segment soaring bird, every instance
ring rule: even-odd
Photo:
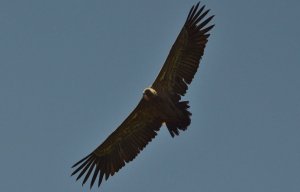
[[[72,175],[79,173],[76,180],[85,175],[82,184],[85,184],[91,175],[90,189],[98,177],[98,188],[102,182],[104,175],[106,180],[120,170],[127,163],[133,160],[157,134],[163,124],[165,124],[171,136],[179,135],[179,131],[185,131],[191,122],[188,101],[181,101],[181,97],[184,96],[199,66],[200,61],[203,55],[206,44],[210,35],[209,32],[214,26],[209,24],[214,16],[207,16],[210,10],[205,10],[205,6],[199,7],[200,2],[191,7],[191,8],[184,24],[175,42],[172,47],[164,64],[152,86],[145,89],[141,99],[136,107],[118,128],[108,136],[104,142],[88,155],[73,165],[74,170]]]

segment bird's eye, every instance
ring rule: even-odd
[[[150,96],[150,91],[148,90],[146,90],[146,95],[149,96]]]

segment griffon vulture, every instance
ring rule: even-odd
[[[138,105],[119,127],[98,147],[94,151],[72,166],[75,169],[71,175],[78,173],[77,180],[85,174],[82,184],[85,184],[91,174],[90,188],[92,187],[98,176],[98,188],[104,176],[106,180],[120,170],[127,163],[133,160],[139,153],[157,134],[162,124],[165,124],[172,137],[187,129],[191,122],[188,101],[181,101],[181,97],[184,96],[197,70],[209,36],[209,32],[215,25],[208,25],[214,16],[207,16],[209,10],[205,10],[205,6],[199,7],[200,2],[191,8],[184,24],[175,42],[172,47],[166,60],[161,70],[151,87],[147,88],[143,91],[143,95]]]

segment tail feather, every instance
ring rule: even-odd
[[[182,101],[177,103],[177,107],[180,112],[180,116],[175,119],[168,120],[166,123],[166,125],[172,137],[176,136],[174,135],[179,135],[179,130],[185,131],[190,124],[191,120],[190,117],[192,114],[188,111],[189,105],[188,106],[188,101]]]

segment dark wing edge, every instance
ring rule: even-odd
[[[76,179],[77,181],[79,179],[85,174],[82,184],[83,186],[90,176],[92,172],[93,172],[90,184],[90,189],[94,184],[98,176],[98,188],[102,182],[104,175],[106,180],[117,172],[127,163],[133,160],[143,149],[157,134],[156,132],[160,129],[162,122],[153,115],[155,112],[153,108],[149,107],[145,107],[145,101],[141,100],[137,107],[135,109],[117,129],[97,148],[91,153],[76,163],[71,167],[75,169],[72,173],[71,176],[79,173]]]
[[[206,26],[213,19],[214,15],[206,17],[210,10],[205,10],[205,4],[199,9],[200,2],[192,7],[189,12],[188,16],[184,25],[181,31],[172,47],[166,60],[162,68],[154,82],[152,86],[155,90],[166,91],[172,94],[177,101],[180,100],[181,96],[184,96],[188,88],[188,86],[192,81],[197,70],[202,56],[203,56],[205,47],[207,42],[210,35],[208,32],[215,26],[213,25]]]

